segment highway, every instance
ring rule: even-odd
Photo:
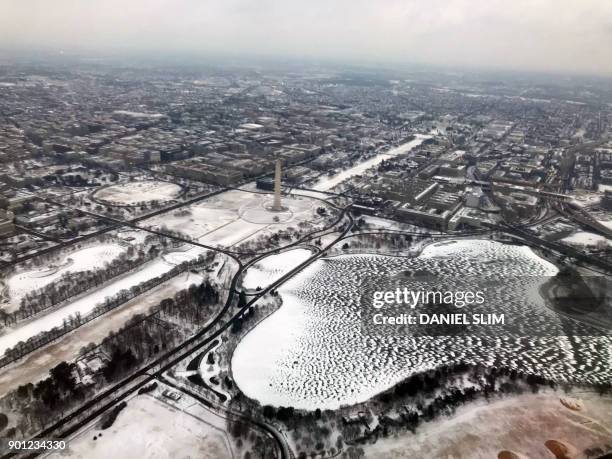
[[[224,409],[227,418],[237,418],[262,430],[268,434],[276,443],[278,454],[275,456],[284,459],[290,459],[295,457],[285,438],[277,429],[270,425],[247,417],[238,413]],[[158,378],[160,382],[171,387],[176,390],[184,393],[196,400],[203,405],[210,409],[216,410],[220,408],[205,398],[193,391],[185,387],[176,384],[170,381],[161,374]]]
[[[348,217],[348,222],[338,237],[319,252],[314,254],[302,263],[260,291],[251,299],[226,322],[222,322],[223,318],[233,305],[236,286],[245,269],[242,263],[233,255],[222,249],[203,245],[179,238],[182,242],[198,245],[213,250],[228,254],[239,262],[239,268],[231,281],[228,291],[228,296],[222,308],[215,318],[200,331],[160,357],[142,367],[121,381],[116,383],[91,399],[72,412],[58,420],[38,433],[31,439],[50,438],[66,438],[94,420],[117,403],[131,395],[160,376],[179,362],[208,344],[225,332],[261,297],[274,290],[325,254],[326,250],[332,247],[350,231],[354,223],[353,218],[349,211],[349,206],[342,210],[340,217],[334,223],[340,222],[344,217]],[[285,451],[286,445],[282,444],[278,447],[283,452],[280,457],[284,459],[290,459],[292,455],[291,451]],[[3,455],[1,459],[15,457],[15,453]],[[131,222],[127,225],[141,229]],[[269,254],[281,249],[265,252]],[[161,233],[162,236],[171,237]],[[31,457],[39,455],[34,453]],[[116,221],[121,224],[126,222]]]
[[[226,300],[219,312],[209,324],[182,343],[105,390],[37,434],[34,438],[67,438],[98,417],[117,403],[125,399],[156,379],[169,383],[162,374],[184,359],[208,345],[229,329],[253,305],[263,296],[279,287],[309,265],[324,256],[329,249],[342,240],[354,236],[349,233],[355,224],[349,206],[342,208],[339,217],[325,228],[309,233],[296,242],[258,254],[244,264],[238,255],[245,255],[234,251],[208,245],[141,226],[136,222],[151,217],[151,214],[126,221],[86,211],[81,212],[110,222],[112,226],[104,231],[125,226],[225,254],[238,262],[238,269],[231,280]],[[290,249],[329,232],[339,232],[333,228],[341,224],[344,219],[348,219],[337,237],[329,244],[314,253],[306,260],[266,287],[252,295],[245,305],[224,321],[231,309],[237,292],[236,287],[244,271],[254,263],[268,255]],[[512,234],[539,246],[560,252],[586,262],[596,261],[582,253],[541,239],[521,227],[508,225],[503,225],[495,229]],[[248,420],[275,438],[279,451],[279,457],[286,459],[292,458],[292,453],[281,434],[272,427],[255,420]],[[158,214],[196,202],[207,197],[203,196],[154,212]],[[206,406],[210,404],[206,399],[187,389],[176,387]],[[367,232],[362,234],[400,234],[423,235],[404,231],[384,231],[380,232]],[[593,264],[610,271],[612,268],[609,263],[602,260]],[[452,234],[444,233],[431,234],[436,237],[452,237]],[[38,198],[57,205],[67,206],[44,198]],[[15,454],[6,454],[3,458],[13,457]],[[481,234],[485,231],[475,231],[473,235]]]
[[[184,206],[193,204],[226,191],[229,189],[227,187],[214,192],[192,198],[186,201],[176,203],[166,207],[161,208],[128,221],[125,221],[96,214],[92,212],[87,212],[81,209],[71,207],[64,204],[35,194],[30,194],[33,198],[92,216],[97,219],[101,219],[112,222],[112,226],[107,226],[91,233],[68,240],[58,240],[45,235],[24,228],[20,228],[26,233],[33,234],[46,240],[50,240],[58,244],[18,258],[9,262],[2,262],[2,267],[13,266],[25,261],[56,250],[61,247],[67,247],[96,237],[100,235],[117,229],[127,225],[130,223],[134,224],[139,221],[159,215],[179,208]]]

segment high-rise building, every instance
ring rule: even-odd
[[[14,216],[12,212],[0,209],[0,236],[5,236],[14,234],[15,229],[13,221],[14,220]]]

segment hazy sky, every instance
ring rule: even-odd
[[[0,49],[49,48],[53,50],[148,51],[218,54],[229,52],[240,55],[321,58],[341,58],[345,60],[497,67],[516,69],[606,74],[612,75],[612,0],[258,0],[0,0]]]

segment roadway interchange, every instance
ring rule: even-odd
[[[108,388],[37,434],[32,440],[47,438],[67,438],[120,402],[155,380],[167,382],[162,374],[184,359],[208,345],[225,332],[255,303],[263,296],[279,287],[302,270],[320,258],[352,229],[355,220],[350,212],[350,206],[340,208],[327,201],[327,204],[339,211],[339,217],[325,228],[314,231],[301,239],[288,245],[261,253],[245,264],[241,261],[236,252],[206,245],[138,225],[135,221],[124,221],[96,214],[90,214],[97,218],[109,220],[116,227],[125,226],[144,231],[225,254],[237,262],[239,268],[232,278],[225,303],[217,315],[200,331],[163,355],[142,367],[121,381]],[[330,231],[340,231],[337,238],[277,280],[252,296],[246,304],[232,315],[230,311],[235,302],[237,283],[247,268],[260,259],[283,250],[301,245],[304,241]],[[247,418],[236,413],[227,413],[258,427],[269,435],[277,445],[277,458],[286,459],[295,457],[282,434],[272,426]],[[180,386],[175,387],[188,394],[208,407],[212,407],[210,401]],[[2,459],[18,456],[16,453],[7,453]],[[40,453],[32,453],[24,457],[36,457]],[[64,205],[58,202],[52,203],[58,205]]]
[[[100,416],[119,402],[134,394],[141,388],[157,380],[185,393],[210,409],[220,409],[208,399],[190,389],[174,383],[164,377],[164,373],[191,355],[210,345],[217,338],[229,330],[233,323],[241,318],[243,314],[263,296],[278,288],[302,270],[326,254],[328,250],[340,242],[357,234],[369,234],[369,232],[351,233],[355,226],[350,204],[345,207],[339,207],[330,202],[334,198],[347,196],[330,193],[324,193],[329,197],[324,201],[339,212],[338,218],[326,227],[312,232],[298,240],[283,247],[256,254],[246,254],[207,245],[139,225],[139,221],[151,215],[128,221],[91,213],[94,217],[107,220],[112,224],[106,231],[119,227],[130,227],[224,254],[237,262],[239,268],[231,280],[226,301],[221,309],[211,322],[194,335],[156,359],[140,368],[120,382],[116,383],[40,432],[31,439],[54,438],[67,438]],[[247,269],[262,258],[291,248],[305,245],[314,249],[312,256],[271,284],[261,290],[248,295],[249,299],[243,307],[232,314],[231,308],[236,304],[238,282]],[[585,254],[569,248],[540,239],[524,227],[504,225],[465,233],[428,233],[431,238],[474,236],[497,231],[534,246],[570,256],[586,262],[588,258]],[[276,457],[284,459],[295,457],[285,438],[274,426],[225,410],[226,417],[240,419],[261,430],[274,440],[277,447]],[[325,247],[315,247],[308,242],[327,233],[338,233],[337,237]],[[423,235],[409,231],[385,230],[371,234],[392,234]],[[612,273],[612,266],[605,260],[598,260],[597,267]],[[172,208],[176,208],[207,198],[203,196]],[[2,459],[16,456],[16,452],[3,455]],[[36,457],[38,453],[31,453],[28,457]],[[245,255],[251,258],[247,261],[243,261]],[[167,208],[155,213],[167,212]],[[52,202],[57,205],[64,205],[58,202]]]

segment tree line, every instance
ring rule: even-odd
[[[193,266],[203,263],[205,258],[202,256],[197,259],[185,262],[158,276],[150,279],[132,287],[128,290],[122,290],[112,297],[108,297],[100,304],[96,305],[89,314],[82,316],[78,313],[65,319],[61,327],[55,327],[50,330],[42,332],[30,338],[26,342],[21,341],[12,348],[8,348],[0,360],[0,367],[4,366],[12,362],[58,338],[105,313],[123,304],[139,295],[176,276]]]

